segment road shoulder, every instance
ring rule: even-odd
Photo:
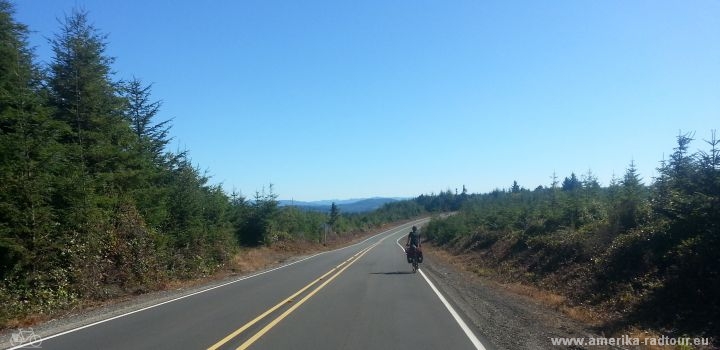
[[[494,282],[467,271],[452,263],[440,249],[426,244],[424,251],[426,256],[422,268],[428,273],[442,293],[449,299],[488,349],[561,349],[561,346],[552,345],[550,338],[580,338],[601,337],[591,326],[572,319],[559,311],[529,297],[517,294]],[[610,349],[610,347],[594,346],[591,349]]]

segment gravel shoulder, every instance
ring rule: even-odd
[[[591,326],[572,319],[559,311],[529,297],[517,294],[497,283],[464,270],[451,262],[447,255],[430,245],[426,245],[424,251],[425,257],[422,268],[436,283],[438,287],[452,302],[480,338],[481,342],[489,349],[509,349],[513,350],[524,349],[620,349],[607,346],[573,347],[553,345],[550,338],[595,338],[603,336],[594,331]]]

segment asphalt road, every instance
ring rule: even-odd
[[[423,271],[413,274],[397,240],[403,242],[413,222],[384,232],[355,245],[310,257],[288,265],[175,300],[41,340],[42,349],[331,349],[484,349],[476,337],[432,284],[431,280]]]

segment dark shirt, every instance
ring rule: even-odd
[[[420,241],[419,237],[420,237],[419,231],[412,232],[412,230],[409,235],[410,245],[419,246],[419,241]]]

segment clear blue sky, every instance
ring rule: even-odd
[[[173,149],[189,149],[194,162],[209,170],[214,182],[249,196],[271,182],[281,199],[311,200],[384,196],[412,196],[465,186],[474,193],[509,187],[514,179],[527,189],[549,184],[554,171],[560,178],[591,169],[605,186],[613,173],[620,177],[633,159],[646,183],[650,183],[660,160],[672,151],[679,130],[697,132],[693,150],[704,147],[702,140],[710,138],[710,130],[720,128],[720,0],[669,1],[657,0],[480,1],[369,0],[365,1],[198,1],[16,0],[16,19],[30,26],[39,61],[49,62],[52,56],[46,39],[58,31],[58,19],[76,7],[85,8],[96,27],[108,35],[108,54],[115,57],[116,79],[136,77],[154,85],[153,98],[164,101],[160,119],[173,118]]]

